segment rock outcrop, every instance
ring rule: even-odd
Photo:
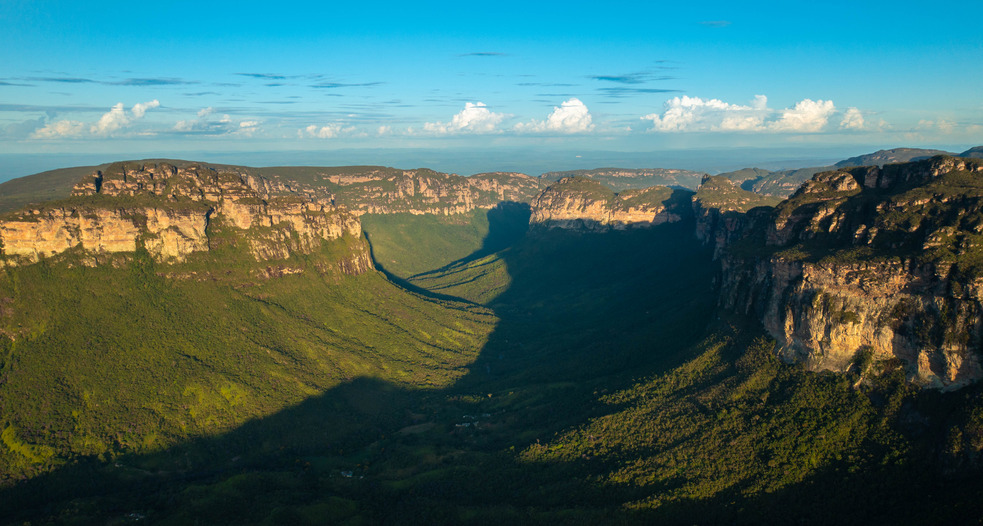
[[[860,352],[881,359],[898,358],[905,363],[910,379],[926,386],[954,389],[983,378],[983,252],[983,161],[937,156],[923,161],[879,167],[863,167],[820,173],[769,213],[754,211],[730,222],[708,226],[702,235],[732,249],[722,252],[721,306],[755,315],[779,344],[779,354],[787,360],[805,363],[810,369],[843,371],[851,367]]]
[[[476,209],[490,209],[504,201],[528,202],[539,193],[543,186],[541,180],[520,173],[502,172],[478,174],[468,177],[437,172],[425,169],[405,170],[377,168],[350,169],[344,174],[318,174],[309,184],[319,192],[323,192],[335,203],[344,205],[357,214],[367,213],[386,214],[398,213],[448,215],[466,213]]]
[[[352,214],[323,200],[311,199],[308,194],[294,193],[280,183],[233,170],[221,171],[207,166],[195,165],[179,168],[169,163],[118,163],[87,177],[74,187],[73,197],[5,215],[0,222],[0,240],[6,264],[30,263],[74,249],[90,255],[132,253],[143,246],[157,262],[180,263],[194,253],[208,251],[224,242],[211,236],[215,228],[232,228],[249,246],[249,252],[258,260],[285,259],[293,252],[309,253],[321,246],[321,241],[361,235],[360,223]],[[365,268],[360,262],[352,268]]]
[[[688,170],[659,168],[639,169],[615,168],[596,168],[598,169],[543,173],[541,177],[546,181],[553,182],[570,177],[580,177],[593,180],[601,183],[615,191],[620,191],[632,189],[642,189],[654,186],[662,186],[692,190],[697,190],[705,173]]]
[[[753,193],[739,188],[729,179],[724,176],[704,176],[702,184],[693,197],[692,205],[696,221],[696,237],[707,246],[712,246],[714,250],[714,259],[719,259],[725,247],[742,239],[747,233],[757,230],[755,225],[762,225],[770,219],[772,209],[781,199]]]
[[[543,227],[584,230],[604,230],[651,226],[679,221],[689,214],[689,199],[691,192],[658,186],[639,190],[627,190],[616,194],[609,188],[596,181],[578,177],[563,178],[546,188],[533,200],[530,224]]]

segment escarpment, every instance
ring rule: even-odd
[[[317,174],[310,184],[322,191],[328,192],[335,203],[345,205],[355,213],[390,214],[398,213],[446,215],[464,214],[475,209],[490,209],[504,201],[528,202],[539,193],[544,184],[538,179],[524,174],[507,172],[484,173],[466,177],[424,169],[402,170],[388,168],[353,170],[345,174]]]
[[[714,250],[714,259],[718,259],[726,246],[742,239],[750,232],[756,231],[756,225],[761,225],[770,218],[771,209],[781,201],[777,198],[758,194],[741,189],[725,176],[704,176],[701,186],[694,195],[692,201],[693,212],[696,218],[696,237],[707,246],[712,246]]]
[[[679,221],[689,215],[689,198],[692,192],[659,186],[636,190],[625,190],[617,194],[599,182],[580,177],[567,177],[545,188],[532,202],[531,224],[549,228],[596,230],[625,229],[631,227],[651,226]]]
[[[983,378],[981,354],[983,330],[983,160],[937,157],[923,161],[879,167],[860,167],[820,173],[804,184],[794,195],[771,210],[753,210],[713,224],[706,223],[698,235],[712,239],[722,254],[721,306],[755,315],[779,344],[779,354],[787,360],[801,362],[813,369],[844,371],[855,364],[859,356],[870,355],[877,359],[897,358],[904,362],[909,378],[924,385],[952,389]]]
[[[179,168],[169,163],[118,163],[87,177],[76,185],[70,198],[6,214],[0,221],[0,240],[6,264],[32,263],[73,250],[79,251],[83,262],[93,263],[96,256],[132,252],[144,248],[157,262],[181,263],[195,253],[213,250],[232,243],[244,243],[257,261],[288,258],[291,253],[310,253],[321,246],[322,241],[337,239],[347,235],[357,238],[362,234],[359,219],[328,201],[295,191],[282,184],[245,173],[193,164]]]
[[[658,186],[696,190],[705,174],[701,172],[679,169],[654,168],[644,169],[609,168],[598,168],[589,170],[578,170],[558,172],[548,172],[541,175],[543,179],[554,182],[569,177],[580,177],[596,181],[618,192],[630,189],[641,189]]]

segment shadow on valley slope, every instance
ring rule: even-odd
[[[2,522],[229,524],[369,524],[546,523],[550,524],[759,522],[769,516],[779,522],[815,523],[857,512],[845,522],[880,521],[891,507],[926,501],[889,500],[872,504],[857,494],[843,500],[840,490],[887,483],[888,492],[899,486],[890,470],[843,480],[845,471],[816,469],[803,483],[778,493],[742,498],[740,488],[722,488],[654,510],[635,510],[624,505],[657,495],[652,485],[612,484],[605,475],[622,467],[618,462],[584,456],[560,461],[531,459],[526,450],[555,447],[558,435],[632,404],[604,398],[698,358],[702,339],[724,330],[714,315],[713,268],[708,252],[692,238],[693,224],[687,222],[601,234],[535,229],[525,234],[489,232],[487,246],[450,270],[463,272],[474,262],[503,267],[508,277],[507,288],[488,303],[500,320],[467,375],[446,389],[415,390],[368,378],[357,378],[269,417],[251,421],[223,435],[199,438],[156,453],[83,460],[0,492]],[[747,335],[735,337],[719,374],[729,374],[756,329],[748,328]],[[516,210],[502,210],[509,218],[489,218],[489,225],[511,225]],[[898,494],[899,500],[911,497],[911,490]],[[818,508],[829,514],[811,515]]]

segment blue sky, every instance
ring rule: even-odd
[[[884,146],[940,147],[957,151],[983,142],[983,33],[977,24],[983,16],[983,2],[674,2],[497,2],[492,4],[387,2],[306,3],[196,2],[69,2],[1,0],[0,11],[0,154],[103,154],[109,160],[153,153],[193,159],[214,152],[250,154],[251,164],[264,164],[255,152],[303,152],[315,164],[321,151],[327,161],[367,161],[375,150],[391,164],[399,164],[398,151],[447,151],[450,157],[477,150],[492,170],[496,155],[590,159],[593,152],[671,152],[729,150],[785,151],[787,156],[851,155]]]

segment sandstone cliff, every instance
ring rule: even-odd
[[[639,190],[627,190],[616,194],[609,188],[596,181],[578,177],[570,177],[562,179],[546,188],[533,200],[530,223],[548,228],[595,230],[621,229],[648,226],[679,221],[689,213],[689,199],[691,192],[658,186]]]
[[[76,249],[84,256],[131,253],[143,246],[157,261],[173,263],[185,261],[193,253],[207,251],[228,242],[229,235],[214,237],[215,229],[234,229],[256,260],[285,259],[293,252],[308,253],[320,247],[322,240],[338,239],[345,235],[359,237],[362,229],[356,217],[330,203],[290,189],[281,183],[234,170],[221,171],[211,167],[192,164],[181,168],[167,163],[117,163],[86,177],[74,187],[72,197],[4,215],[0,221],[0,241],[5,264],[30,263]]]
[[[270,179],[317,198],[346,206],[357,215],[364,213],[383,214],[399,213],[447,215],[466,213],[478,208],[489,209],[504,201],[528,202],[540,192],[544,185],[540,179],[518,173],[502,172],[478,174],[467,177],[424,169],[404,170],[382,167],[294,168],[257,169]]]
[[[811,368],[844,371],[853,365],[860,352],[881,359],[902,359],[912,380],[932,387],[955,388],[983,378],[983,251],[983,161],[937,156],[929,160],[879,167],[863,167],[820,173],[768,214],[746,215],[733,220],[740,225],[726,232],[727,225],[717,225],[707,233],[730,247],[722,260],[721,305],[757,316],[780,345],[779,353],[787,360],[803,362]]]
[[[620,191],[632,189],[642,189],[654,186],[663,186],[696,190],[705,174],[701,172],[678,169],[655,168],[645,169],[610,168],[599,168],[588,170],[579,170],[543,173],[541,177],[547,181],[554,182],[569,177],[580,177],[593,180],[601,183],[615,191]]]
[[[738,188],[727,176],[704,176],[701,186],[693,197],[693,211],[696,218],[696,237],[707,246],[712,246],[714,250],[714,259],[718,259],[726,246],[742,239],[748,233],[756,230],[755,225],[764,224],[770,217],[772,208],[781,201],[777,198],[758,194]]]

